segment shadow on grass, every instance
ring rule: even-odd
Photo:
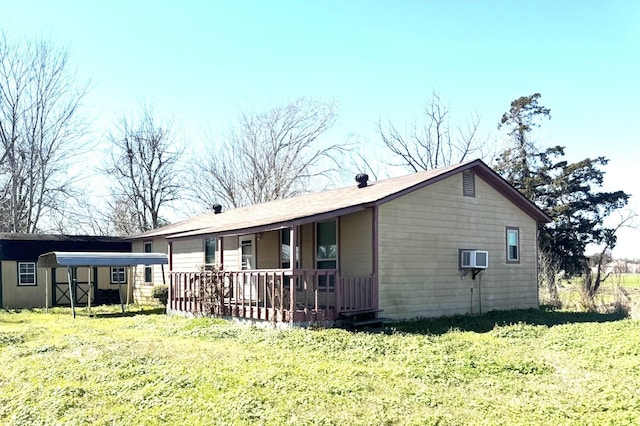
[[[131,317],[141,315],[165,315],[165,307],[132,305],[124,308],[126,312],[122,313],[120,305],[98,305],[92,307],[90,312],[86,306],[75,307],[76,317],[112,318],[121,317]],[[54,307],[49,309],[39,308],[11,309],[0,309],[0,313],[4,315],[0,318],[0,322],[16,322],[16,318],[20,318],[20,313],[31,313],[35,314],[71,316],[72,312],[70,307]]]
[[[422,319],[389,323],[386,328],[392,328],[399,332],[436,335],[444,334],[452,330],[468,331],[483,333],[493,330],[496,325],[500,326],[521,323],[533,325],[543,325],[549,327],[568,323],[607,322],[618,321],[628,317],[623,313],[609,313],[603,314],[595,312],[578,312],[560,311],[553,308],[542,307],[538,310],[534,309],[503,311],[494,311],[479,315],[460,315],[451,317],[428,319]]]
[[[96,312],[92,315],[97,318],[107,318],[130,317],[142,315],[165,315],[165,307],[151,307],[143,309],[127,310],[126,307],[124,313],[120,311],[116,312]]]

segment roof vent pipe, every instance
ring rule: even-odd
[[[215,204],[211,207],[213,207],[213,210],[214,214],[218,214],[221,213],[222,210],[222,206],[219,204]]]
[[[367,186],[369,177],[368,176],[367,174],[361,173],[359,174],[357,174],[355,178],[356,182],[358,182],[358,188],[363,188]]]

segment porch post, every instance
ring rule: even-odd
[[[378,300],[379,294],[378,287],[378,272],[379,267],[378,262],[379,262],[378,253],[379,228],[378,223],[379,218],[378,211],[378,206],[374,205],[372,208],[372,260],[373,264],[372,283],[372,303],[374,309],[379,309]]]
[[[223,245],[223,236],[219,236],[221,237],[218,237],[218,242],[217,246],[219,247],[219,269],[222,270],[223,268],[224,261],[224,257],[223,252],[224,254]]]
[[[297,239],[296,227],[292,227],[289,229],[290,235],[290,268],[291,270],[295,270],[296,261],[297,261],[296,255],[297,243]]]
[[[295,285],[296,277],[294,273],[296,269],[296,265],[297,257],[296,259],[297,243],[297,230],[295,226],[289,229],[290,235],[290,270],[293,272],[289,281],[290,309],[290,322],[293,323],[296,309],[295,306]]]

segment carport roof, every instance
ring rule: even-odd
[[[119,252],[65,252],[55,251],[40,255],[37,263],[39,267],[83,266],[110,266],[159,265],[163,265],[168,264],[168,256],[164,253],[141,253]]]

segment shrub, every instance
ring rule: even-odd
[[[157,285],[153,287],[152,296],[153,297],[157,299],[161,304],[166,306],[168,301],[168,286],[166,285]]]

